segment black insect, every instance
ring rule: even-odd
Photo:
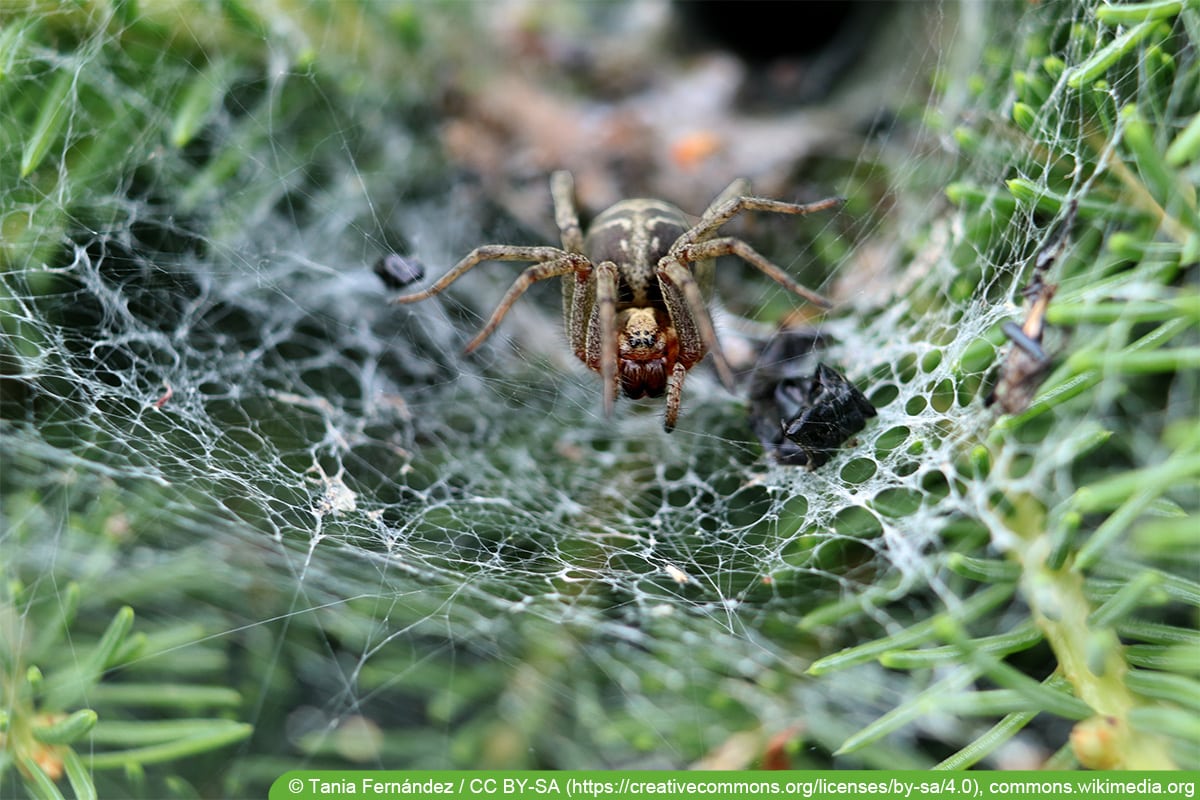
[[[816,354],[825,344],[823,337],[814,331],[784,330],[771,339],[765,347],[751,375],[749,415],[752,429],[770,457],[780,464],[816,468],[824,464],[843,443],[864,428],[868,418],[876,416],[878,412],[857,387],[828,365],[818,362],[812,367]]]
[[[1047,308],[1057,289],[1057,285],[1045,281],[1046,274],[1065,248],[1077,211],[1077,201],[1072,199],[1060,228],[1037,254],[1029,282],[1021,292],[1030,306],[1022,326],[1010,321],[1001,326],[1003,331],[1013,344],[985,401],[986,406],[997,405],[1006,414],[1016,414],[1028,408],[1052,365],[1052,361],[1042,346]]]
[[[424,278],[425,274],[424,266],[417,259],[400,255],[396,253],[388,253],[377,260],[372,270],[388,288],[395,289],[403,288]]]

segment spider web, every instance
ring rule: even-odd
[[[554,243],[543,170],[506,195],[487,179],[460,179],[439,156],[440,112],[426,88],[488,32],[479,8],[333,7],[284,20],[227,10],[209,35],[166,13],[82,11],[7,20],[2,106],[29,131],[47,130],[45,153],[9,133],[4,143],[2,200],[3,569],[55,603],[67,581],[80,583],[93,624],[127,602],[151,632],[186,631],[127,675],[200,672],[240,690],[256,736],[230,755],[239,787],[272,778],[278,765],[363,763],[400,767],[745,766],[785,731],[812,746],[793,753],[793,766],[931,766],[992,723],[933,710],[864,750],[832,756],[847,738],[949,674],[938,670],[899,672],[872,662],[811,677],[813,660],[949,612],[980,635],[1009,632],[1029,617],[1025,603],[950,570],[948,554],[997,559],[1025,544],[1011,497],[1056,515],[1087,482],[1171,459],[1172,428],[1195,418],[1195,371],[1136,386],[1103,369],[1088,391],[997,438],[996,413],[983,407],[989,372],[1006,351],[999,325],[1019,318],[1028,264],[1060,216],[1045,198],[1084,197],[1079,229],[1051,277],[1074,304],[1166,299],[1170,289],[1103,245],[1131,220],[1086,210],[1088,196],[1108,197],[1124,129],[1081,131],[1078,93],[1050,75],[1028,149],[1010,120],[1015,97],[994,78],[1014,69],[1039,70],[1048,56],[1078,67],[1090,38],[1113,36],[1088,5],[909,9],[959,48],[921,47],[940,80],[929,108],[893,107],[823,186],[852,198],[845,214],[803,222],[813,248],[795,256],[795,222],[748,221],[741,235],[836,299],[822,359],[846,373],[880,411],[828,464],[812,472],[770,464],[748,430],[745,397],[727,394],[704,365],[689,375],[678,430],[662,432],[660,405],[624,402],[605,420],[596,378],[574,362],[560,330],[557,287],[535,287],[476,356],[459,354],[516,273],[502,265],[482,266],[439,301],[395,308],[369,266],[392,249],[413,254],[435,275],[482,242]],[[722,263],[718,317],[731,354],[751,353],[794,301],[754,271]],[[598,11],[556,6],[544,24],[564,41],[600,24],[616,39],[667,8],[644,3]],[[1089,341],[1109,353],[1147,331],[1119,321],[1051,327],[1045,344],[1053,356]],[[1030,728],[988,763],[1008,766],[1061,745],[1064,725],[1050,721]],[[1135,52],[1107,75],[1114,101],[1143,82],[1171,82]],[[265,41],[260,74],[217,56],[223,42]],[[1171,520],[1197,511],[1187,486],[1151,499],[1151,513]],[[1197,110],[1183,81],[1168,94],[1171,127]],[[697,214],[718,185],[670,198]],[[920,105],[925,75],[913,68],[905,88]],[[1031,186],[1034,202],[1013,202],[1013,179]],[[1155,241],[1162,270],[1182,261]],[[165,30],[178,35],[159,49],[145,42]]]

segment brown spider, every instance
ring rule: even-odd
[[[413,303],[439,294],[474,266],[485,261],[534,261],[512,284],[483,328],[464,348],[469,354],[493,332],[513,304],[536,281],[562,276],[564,325],[577,358],[602,377],[604,413],[611,415],[618,383],[626,396],[633,398],[666,396],[664,428],[670,432],[676,424],[685,374],[710,351],[722,383],[732,391],[733,377],[718,340],[705,300],[711,293],[714,258],[726,255],[738,256],[792,292],[820,306],[829,308],[830,302],[795,282],[776,266],[736,237],[711,238],[719,228],[744,209],[802,215],[830,208],[844,201],[835,197],[807,204],[793,204],[749,195],[749,182],[736,179],[712,202],[695,225],[690,225],[681,209],[653,198],[623,200],[599,214],[584,235],[575,206],[573,178],[567,171],[553,173],[550,186],[563,248],[544,246],[487,245],[476,248],[428,289],[392,299],[396,303]]]

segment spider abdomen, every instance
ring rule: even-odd
[[[651,199],[633,199],[617,203],[598,215],[589,228],[584,244],[585,253],[594,265],[608,260],[617,265],[619,276],[617,303],[641,307],[662,304],[662,296],[656,272],[657,263],[667,255],[672,245],[690,227],[681,209],[665,202]]]

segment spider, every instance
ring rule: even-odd
[[[744,210],[803,215],[841,205],[843,198],[834,197],[806,204],[794,204],[749,195],[749,182],[735,179],[708,207],[695,225],[690,225],[684,213],[674,205],[655,199],[630,199],[619,202],[599,214],[584,234],[575,205],[573,177],[565,170],[551,174],[550,187],[562,247],[494,244],[477,247],[428,289],[394,298],[392,303],[414,303],[439,294],[475,266],[486,261],[534,262],[514,281],[480,332],[465,346],[470,354],[495,330],[516,300],[536,281],[562,277],[564,327],[577,358],[602,377],[604,414],[611,416],[618,386],[628,398],[665,397],[664,429],[669,432],[676,426],[684,377],[710,351],[719,377],[727,389],[733,390],[733,374],[722,351],[706,302],[711,293],[714,259],[728,254],[739,257],[790,291],[825,309],[830,302],[799,284],[740,239],[714,236],[719,228]]]

